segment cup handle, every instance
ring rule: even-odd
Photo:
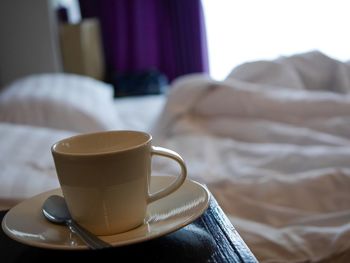
[[[170,194],[176,190],[182,185],[186,178],[187,174],[187,169],[184,161],[181,156],[177,153],[171,150],[161,147],[151,146],[151,154],[153,155],[157,155],[173,159],[174,160],[180,165],[181,170],[180,174],[177,178],[171,185],[156,192],[148,195],[148,203],[149,203],[153,202]]]

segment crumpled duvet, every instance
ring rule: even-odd
[[[183,156],[187,164],[190,177],[206,184],[219,202],[242,237],[260,262],[350,262],[350,66],[346,63],[334,60],[319,52],[311,52],[288,57],[282,57],[274,61],[261,61],[244,64],[233,70],[224,81],[215,81],[202,74],[196,74],[180,78],[173,83],[165,109],[153,131],[156,143],[177,151]],[[178,168],[170,162],[156,159],[154,163],[155,169],[159,172],[176,173]]]

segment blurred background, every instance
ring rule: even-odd
[[[350,23],[350,16],[347,15],[349,2],[345,0],[328,0],[288,1],[268,0],[264,1],[252,0],[241,1],[235,0],[107,0],[103,1],[91,0],[2,0],[0,4],[0,85],[2,86],[20,77],[40,72],[64,72],[85,75],[111,83],[116,87],[116,96],[161,93],[164,86],[178,76],[199,72],[208,73],[214,79],[223,80],[235,66],[248,61],[268,59],[314,50],[318,50],[335,59],[348,60],[350,41],[347,32],[347,27]]]

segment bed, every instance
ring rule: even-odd
[[[350,258],[350,97],[350,64],[332,59],[319,52],[311,52],[288,57],[282,57],[273,61],[257,61],[244,64],[234,69],[224,81],[215,81],[203,74],[194,74],[181,77],[173,82],[169,93],[163,96],[111,100],[110,89],[106,86],[94,90],[91,100],[83,97],[89,94],[76,90],[76,98],[83,96],[77,106],[74,100],[50,98],[56,102],[39,106],[46,108],[32,112],[38,105],[35,99],[22,109],[35,120],[26,121],[17,108],[9,88],[4,90],[5,98],[0,96],[1,121],[0,128],[0,144],[4,154],[1,161],[5,168],[0,175],[0,207],[5,209],[32,195],[58,186],[48,146],[58,139],[75,133],[109,129],[139,129],[149,131],[153,134],[156,144],[176,150],[183,156],[187,164],[190,177],[207,185],[249,247],[261,262],[348,262]],[[177,172],[176,166],[161,159],[155,159],[153,164],[155,172],[160,174]],[[43,112],[50,113],[45,118],[39,117]],[[63,117],[69,119],[65,121],[52,121]],[[31,89],[31,96],[38,91]],[[53,109],[53,105],[64,110]],[[80,120],[86,124],[77,125]],[[96,95],[102,91],[106,94]],[[92,99],[99,96],[100,100]]]
[[[154,95],[114,99],[113,94],[114,94],[113,87],[108,84],[88,77],[72,74],[57,73],[53,74],[43,74],[31,75],[17,80],[5,86],[0,94],[0,121],[3,122],[23,124],[79,132],[91,132],[114,129],[130,129],[147,130],[156,120],[165,102],[165,95]]]

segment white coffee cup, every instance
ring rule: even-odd
[[[136,131],[107,131],[102,132],[79,135],[64,139],[54,144],[51,149],[54,160],[59,181],[69,210],[74,220],[96,235],[110,235],[127,231],[143,224],[148,204],[172,193],[182,185],[187,175],[186,166],[180,155],[173,151],[160,147],[152,146],[152,137],[148,133]],[[149,193],[151,169],[151,155],[158,155],[174,159],[180,166],[181,173],[172,184],[155,193]]]

